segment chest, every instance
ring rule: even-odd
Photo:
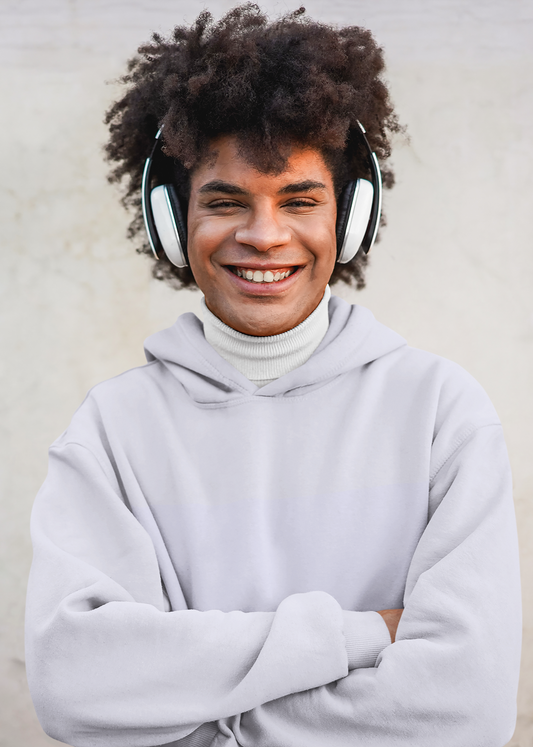
[[[131,475],[155,519],[189,607],[200,609],[272,610],[289,594],[321,589],[333,595],[345,609],[379,609],[400,606],[409,563],[427,521],[428,477],[431,431],[416,399],[404,394],[402,398],[377,395],[360,384],[351,388],[325,387],[315,396],[279,399],[259,398],[226,408],[175,408],[163,434],[146,442],[145,466]]]

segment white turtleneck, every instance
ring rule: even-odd
[[[259,387],[263,386],[304,364],[316,349],[325,335],[329,325],[328,304],[331,292],[328,284],[321,301],[315,310],[299,325],[281,334],[270,336],[251,336],[238,332],[224,323],[208,309],[204,299],[202,299],[202,316],[205,338],[218,353],[245,376]]]

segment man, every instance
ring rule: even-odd
[[[382,81],[382,55],[368,32],[355,28],[337,30],[290,16],[270,25],[253,5],[235,9],[215,26],[204,13],[191,29],[177,28],[172,40],[155,39],[130,66],[127,92],[108,114],[112,135],[107,154],[118,163],[114,178],[129,178],[126,200],[142,209],[137,196],[143,187],[145,219],[156,256],[156,275],[187,286],[195,282],[204,294],[203,321],[188,313],[146,342],[148,364],[95,387],[51,450],[49,475],[35,503],[32,526],[35,554],[27,601],[28,678],[38,714],[48,734],[74,745],[313,747],[372,745],[503,747],[513,731],[520,644],[520,612],[516,538],[508,464],[497,416],[480,387],[455,364],[412,348],[363,309],[330,296],[329,284],[341,279],[363,282],[364,250],[350,258],[343,252],[352,228],[341,214],[371,182],[372,204],[361,240],[364,249],[379,189],[370,151],[388,157],[388,135],[397,125]]]

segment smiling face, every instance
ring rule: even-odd
[[[263,336],[280,334],[300,324],[319,304],[336,261],[336,202],[332,176],[319,150],[293,147],[285,171],[277,175],[260,173],[240,155],[235,137],[225,136],[213,141],[211,152],[192,174],[188,218],[188,252],[191,269],[211,312],[232,328],[249,335]]]

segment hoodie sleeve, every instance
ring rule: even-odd
[[[507,455],[500,426],[486,426],[471,434],[439,468],[431,484],[430,506],[433,513],[412,560],[404,598],[404,608],[395,643],[382,650],[375,667],[355,670],[339,681],[279,699],[224,722],[221,727],[227,741],[215,743],[248,747],[320,747],[334,743],[336,747],[379,747],[396,745],[400,747],[461,747],[470,746],[501,747],[511,738],[515,723],[521,635],[521,613],[516,528]]]
[[[76,747],[111,747],[127,744],[131,747],[167,744],[185,737],[184,746],[199,747],[209,744],[217,730],[213,723],[292,693],[308,690],[346,676],[351,658],[368,654],[348,651],[343,629],[346,620],[335,598],[323,592],[296,593],[283,600],[276,612],[166,611],[159,567],[152,540],[131,512],[109,465],[103,465],[85,445],[62,441],[51,449],[49,474],[35,502],[32,517],[33,563],[29,581],[26,622],[27,676],[34,704],[44,730],[51,736]],[[376,640],[382,629],[361,612],[361,627],[374,647],[372,657],[377,657]],[[352,631],[359,614],[353,612]]]

